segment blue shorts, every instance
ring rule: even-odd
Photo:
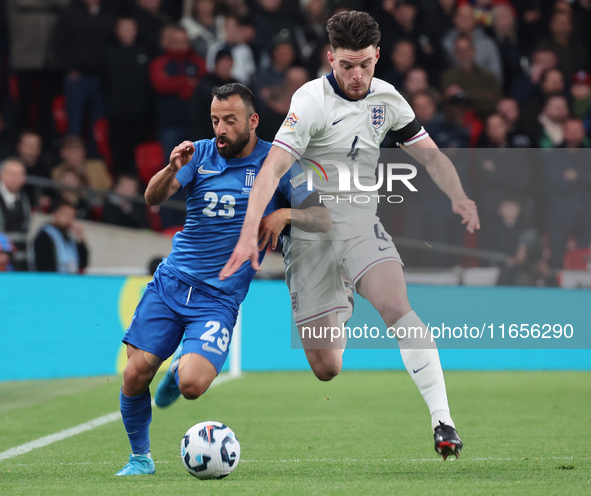
[[[219,373],[227,358],[235,324],[237,319],[239,305],[223,292],[205,284],[201,287],[192,287],[181,281],[167,269],[165,265],[161,264],[148,285],[122,341],[164,359],[173,354],[184,335],[183,354],[194,353],[201,355],[210,361]]]

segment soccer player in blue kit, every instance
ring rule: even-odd
[[[232,280],[220,281],[217,275],[229,258],[240,234],[252,185],[272,145],[258,138],[255,131],[260,119],[255,112],[253,95],[245,85],[234,83],[219,87],[213,94],[211,116],[215,139],[195,142],[185,141],[172,150],[169,165],[152,178],[145,193],[147,204],[160,204],[181,188],[187,187],[187,216],[184,230],[174,235],[172,252],[160,265],[146,289],[123,339],[127,346],[128,363],[125,369],[120,398],[122,418],[132,449],[129,461],[116,475],[154,474],[155,468],[150,452],[149,427],[151,420],[151,400],[149,386],[160,365],[176,350],[184,335],[183,346],[179,348],[156,396],[156,402],[160,407],[170,403],[181,394],[188,399],[196,399],[204,393],[218,374],[226,360],[240,304],[245,297],[255,272],[246,261]],[[294,168],[293,174],[280,183],[266,210],[267,214],[283,208],[286,222],[305,230],[327,232],[332,224],[328,211],[319,205],[317,192],[308,190],[303,171]],[[262,232],[263,241],[270,234]]]

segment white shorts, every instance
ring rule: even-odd
[[[360,236],[347,240],[321,240],[317,241],[285,238],[284,243],[284,260],[286,267],[286,280],[290,293],[295,322],[299,326],[332,313],[346,312],[348,308],[348,300],[341,274],[343,270],[352,282],[354,286],[369,269],[383,262],[394,261],[402,264],[401,258],[390,236],[376,217],[374,222],[370,223]]]

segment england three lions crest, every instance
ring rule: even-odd
[[[379,129],[384,124],[385,118],[385,105],[369,105],[370,113],[370,118],[373,129]]]

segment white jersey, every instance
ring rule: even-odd
[[[377,191],[365,192],[362,187],[376,185],[376,169],[379,157],[379,147],[388,131],[393,130],[397,141],[407,146],[429,136],[418,123],[409,104],[392,85],[374,77],[368,93],[364,98],[355,101],[347,98],[341,90],[332,73],[305,84],[293,95],[288,115],[275,137],[273,144],[291,152],[301,164],[330,213],[333,220],[333,226],[329,234],[330,239],[349,239],[360,234],[375,217],[377,209]],[[318,239],[319,235],[315,233],[305,233],[298,230],[298,237],[306,239]],[[357,178],[358,186],[354,185]]]

